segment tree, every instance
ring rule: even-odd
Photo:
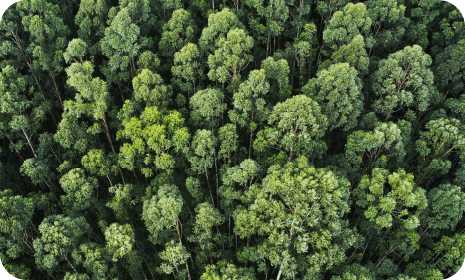
[[[176,157],[180,154],[187,152],[190,135],[186,127],[184,127],[184,120],[177,111],[160,112],[157,107],[146,107],[140,116],[123,120],[123,128],[117,132],[117,140],[123,138],[131,141],[122,144],[119,155],[119,161],[122,167],[132,170],[137,167],[147,177],[152,177],[156,172],[163,171],[170,173],[176,164]]]
[[[70,261],[69,255],[74,248],[78,247],[85,237],[86,233],[89,233],[90,227],[83,216],[73,218],[60,215],[50,215],[44,219],[38,228],[41,236],[33,241],[37,266],[41,269],[47,271],[47,273],[52,274],[60,264],[60,262],[65,261],[70,265],[74,272],[78,273]]]
[[[99,149],[91,149],[87,154],[83,156],[81,162],[82,166],[86,169],[92,174],[100,176],[105,176],[108,180],[111,186],[113,186],[110,175],[115,171],[116,167],[113,163],[111,158],[106,155],[103,150]]]
[[[247,53],[252,49],[254,43],[252,37],[247,35],[243,29],[236,28],[228,32],[226,38],[222,37],[216,41],[216,48],[213,54],[208,55],[208,65],[210,69],[208,76],[210,80],[220,82],[223,86],[226,81],[234,85],[240,78],[240,72],[247,67],[249,62],[252,61],[253,57]]]
[[[287,20],[289,16],[289,10],[284,0],[277,0],[269,1],[269,3],[265,4],[264,1],[260,1],[246,0],[245,4],[255,9],[259,17],[264,18],[266,22],[265,26],[266,28],[261,32],[267,35],[267,39],[264,39],[267,45],[266,58],[271,52],[271,35],[273,35],[276,49],[276,37],[282,33],[284,29],[284,25]],[[260,20],[254,19],[255,22],[260,22]]]
[[[206,177],[207,184],[209,189],[212,203],[214,205],[213,195],[210,186],[209,180],[208,171],[213,165],[215,161],[215,151],[217,144],[217,138],[209,131],[204,129],[200,130],[199,128],[196,132],[193,138],[191,146],[191,150],[188,156],[188,159],[191,164],[191,168],[194,173],[200,174],[204,173]],[[218,180],[217,182],[217,188],[218,186]]]
[[[162,244],[169,241],[172,235],[170,229],[174,229],[177,233],[178,240],[181,244],[181,234],[182,236],[180,221],[178,217],[183,207],[183,200],[178,188],[173,185],[166,184],[160,187],[155,195],[144,201],[143,206],[142,218],[150,234],[149,240],[155,244]]]
[[[110,271],[111,256],[108,252],[107,248],[103,245],[98,244],[93,242],[86,242],[77,247],[72,256],[75,261],[81,265],[88,271],[92,272],[92,280],[97,279],[108,278],[115,275],[116,270]]]
[[[249,268],[237,267],[233,264],[227,263],[222,261],[215,265],[206,265],[206,272],[202,274],[200,280],[223,280],[227,279],[236,280],[242,279],[247,280],[253,280],[257,279],[253,268]]]
[[[140,27],[133,23],[130,14],[130,9],[127,7],[120,10],[117,14],[111,21],[111,25],[105,29],[105,35],[100,42],[100,46],[103,54],[109,58],[108,62],[108,66],[104,68],[108,82],[118,82],[119,80],[126,81],[133,77],[134,77],[135,63],[135,58],[142,46],[138,41],[140,34]],[[124,71],[129,67],[131,73],[123,72],[119,75],[115,77],[112,73],[116,73],[117,70]]]
[[[430,184],[432,179],[440,174],[444,175],[448,173],[452,165],[451,161],[448,159],[453,151],[462,151],[463,147],[464,139],[460,121],[456,119],[449,119],[439,118],[441,119],[429,121],[425,126],[427,131],[420,132],[420,138],[415,142],[416,150],[419,154],[418,173],[418,184],[424,184],[427,186]]]
[[[345,156],[348,161],[353,167],[355,171],[359,171],[359,168],[363,168],[361,176],[367,173],[374,168],[386,168],[390,159],[393,158],[397,159],[394,165],[401,166],[406,154],[405,139],[408,137],[404,131],[402,131],[402,121],[397,124],[390,122],[388,123],[377,123],[373,131],[365,131],[361,130],[351,133],[348,137],[345,149]]]
[[[224,217],[213,205],[207,202],[205,202],[198,205],[195,210],[196,216],[193,235],[188,237],[189,241],[198,243],[200,247],[200,251],[196,254],[198,263],[204,263],[208,257],[212,260],[212,258],[219,258],[221,254],[220,244],[225,243],[223,239],[225,239],[219,231],[218,227],[224,222]],[[216,234],[212,227],[216,227]]]
[[[328,118],[328,124],[330,130],[341,127],[345,132],[355,127],[358,123],[357,119],[362,111],[363,103],[363,96],[361,93],[362,86],[357,76],[357,71],[347,63],[338,63],[330,66],[328,70],[322,70],[317,74],[318,78],[311,79],[306,86],[304,93],[317,102],[321,107],[322,111]]]
[[[343,9],[335,12],[323,33],[323,37],[326,47],[333,51],[333,52],[341,48],[341,46],[348,44],[359,35],[367,37],[369,31],[372,24],[372,20],[369,16],[365,4],[361,3],[356,4],[348,3]]]
[[[0,99],[0,128],[2,131],[2,138],[5,137],[9,140],[9,144],[11,148],[19,152],[26,145],[34,157],[37,157],[35,145],[32,137],[41,127],[41,121],[45,119],[45,113],[48,104],[40,102],[39,96],[29,87],[27,79],[14,68],[10,66],[6,66],[0,73],[0,86],[1,90]],[[28,94],[32,95],[33,99],[28,98]]]
[[[410,19],[405,16],[406,10],[406,6],[392,0],[383,0],[381,1],[369,1],[365,3],[367,7],[368,14],[372,22],[372,26],[370,34],[374,41],[373,45],[370,49],[370,56],[373,50],[374,53],[383,53],[390,49],[398,49],[400,45],[410,23]]]
[[[159,268],[160,271],[166,274],[171,274],[172,272],[175,277],[184,274],[182,270],[181,271],[177,268],[184,263],[190,280],[191,279],[188,266],[187,259],[191,257],[183,245],[172,240],[171,242],[166,243],[166,249],[159,254],[161,259],[165,261],[162,264]],[[173,272],[176,271],[176,273]]]
[[[372,170],[371,179],[368,175],[364,175],[356,189],[353,192],[356,199],[356,204],[365,209],[364,216],[371,221],[384,228],[392,227],[394,218],[400,223],[402,222],[407,230],[418,228],[420,220],[419,218],[421,211],[425,209],[427,205],[426,193],[424,189],[417,187],[413,179],[413,175],[405,172],[405,170],[401,169],[389,175],[389,170],[376,168]],[[387,182],[390,187],[390,192],[385,191],[385,186]],[[408,208],[415,208],[416,212],[410,212]]]
[[[465,40],[460,40],[457,44],[451,45],[446,48],[436,57],[435,62],[436,66],[434,70],[435,77],[435,81],[438,86],[438,89],[443,93],[447,95],[449,92],[455,97],[459,97],[464,88],[463,71],[463,64],[461,63],[465,58],[463,54],[465,50]]]
[[[70,30],[60,15],[62,12],[59,5],[53,4],[43,0],[41,1],[26,1],[19,3],[15,6],[22,18],[22,24],[25,31],[29,33],[29,45],[23,50],[17,34],[13,35],[17,45],[21,50],[26,64],[33,75],[36,85],[44,98],[47,93],[41,84],[41,79],[47,79],[46,86],[54,88],[58,97],[61,107],[63,107],[60,91],[57,86],[55,78],[64,70],[63,59],[63,52],[66,47],[67,37],[69,36]],[[46,73],[43,78],[41,71]],[[50,82],[50,77],[53,82],[53,86]]]
[[[238,165],[227,169],[224,173],[222,178],[223,184],[220,188],[219,191],[222,198],[222,208],[224,209],[227,216],[231,216],[237,206],[243,203],[250,205],[252,195],[257,189],[257,183],[264,173],[263,167],[256,162],[250,159],[246,159]]]
[[[240,84],[238,91],[233,94],[233,101],[234,109],[229,112],[229,116],[232,121],[247,129],[250,133],[249,150],[249,159],[251,156],[254,131],[256,131],[261,124],[261,123],[265,121],[269,113],[269,110],[266,105],[265,96],[269,91],[270,85],[268,84],[265,70],[262,69],[258,70],[254,70],[250,72],[248,80]]]
[[[372,89],[378,97],[374,102],[372,106],[374,111],[382,115],[387,120],[393,116],[402,116],[408,113],[408,110],[414,109],[417,113],[417,117],[422,113],[426,111],[428,107],[433,100],[437,90],[434,85],[434,76],[432,72],[429,68],[432,62],[431,58],[428,54],[424,53],[420,46],[416,45],[410,47],[409,45],[402,50],[390,55],[387,59],[380,61],[378,70],[375,75]]]
[[[428,193],[428,207],[425,214],[427,217],[423,218],[427,223],[427,228],[436,229],[436,228],[443,229],[451,229],[455,228],[461,219],[465,210],[464,203],[465,195],[458,186],[447,184],[443,184],[431,189]]]
[[[236,127],[232,124],[228,123],[220,128],[219,127],[218,138],[220,145],[218,153],[218,158],[225,161],[228,167],[231,162],[235,153],[239,146],[238,136],[236,132]]]
[[[143,69],[137,76],[133,78],[132,83],[134,91],[133,94],[133,100],[129,101],[130,102],[138,103],[140,108],[147,106],[156,106],[160,108],[167,108],[170,103],[170,98],[172,95],[172,87],[169,85],[165,85],[162,77],[158,74],[154,73],[148,69]],[[145,103],[145,106],[141,105]]]
[[[220,125],[220,122],[223,118],[223,113],[226,109],[226,105],[224,102],[224,95],[221,90],[214,88],[207,88],[207,89],[198,91],[191,97],[189,102],[191,111],[190,118],[191,121],[196,124],[196,126],[204,127],[212,131]]]
[[[99,78],[92,78],[94,67],[91,62],[87,61],[81,63],[72,63],[70,67],[65,68],[69,78],[67,82],[71,87],[75,88],[78,92],[75,97],[75,100],[69,100],[64,103],[65,109],[63,120],[59,124],[59,131],[66,130],[68,126],[65,122],[77,122],[80,118],[82,114],[87,116],[92,120],[96,121],[93,127],[94,131],[100,132],[100,126],[104,129],[108,142],[114,154],[116,153],[106,116],[106,114],[111,104],[111,99],[106,82]],[[59,142],[61,142],[58,136],[57,137]]]
[[[188,43],[174,54],[174,65],[171,69],[173,76],[173,83],[179,86],[180,90],[188,93],[188,99],[190,99],[191,94],[196,92],[196,81],[200,79],[204,75],[200,66],[200,53],[196,44]]]
[[[89,209],[94,204],[96,199],[94,195],[95,190],[98,188],[98,182],[94,177],[86,176],[83,169],[76,168],[71,170],[60,179],[60,184],[66,195],[61,197],[62,204],[66,207],[69,212],[68,214],[71,216],[79,216],[80,212]]]
[[[325,270],[343,261],[341,255],[348,247],[353,245],[356,239],[353,231],[347,228],[347,223],[341,218],[350,208],[348,204],[349,194],[349,182],[339,174],[323,168],[315,168],[309,165],[308,160],[304,157],[299,157],[296,161],[288,163],[284,166],[273,166],[268,170],[268,174],[263,180],[262,187],[254,192],[253,201],[248,210],[243,207],[238,207],[234,213],[234,219],[236,226],[234,230],[242,239],[257,236],[256,245],[244,248],[239,254],[239,259],[248,260],[255,262],[268,259],[271,265],[279,268],[277,279],[284,277],[294,277],[300,274],[306,277],[321,277]],[[299,259],[302,254],[307,254],[307,259],[300,261]]]
[[[113,254],[112,261],[116,262],[118,258],[121,258],[128,254],[132,249],[134,245],[135,240],[134,239],[134,234],[133,230],[130,225],[126,224],[125,225],[121,225],[114,223],[105,229],[105,237],[107,245],[106,245],[109,250],[110,254]]]
[[[159,43],[159,47],[161,54],[165,56],[170,58],[177,52],[189,43],[192,43],[194,39],[194,33],[195,25],[193,20],[192,20],[190,12],[185,10],[181,8],[173,11],[171,18],[163,27],[163,31],[161,39]]]
[[[290,89],[289,78],[288,76],[290,72],[289,66],[287,60],[285,59],[276,60],[271,57],[266,58],[268,59],[263,60],[261,65],[261,69],[264,69],[266,73],[267,81],[270,85],[270,93],[279,93],[276,97],[271,94],[268,95],[268,98],[264,98],[270,103],[275,105],[277,101],[282,101],[290,95]]]
[[[208,17],[208,25],[202,31],[202,33],[199,39],[199,45],[200,49],[204,54],[214,52],[217,45],[217,41],[223,38],[224,39],[228,32],[237,28],[242,29],[244,28],[244,25],[240,22],[235,14],[227,8],[225,8],[220,11],[215,13],[211,13]]]
[[[13,192],[9,189],[0,191],[0,208],[1,212],[0,219],[0,231],[2,235],[2,239],[0,241],[1,254],[2,262],[6,262],[11,259],[15,259],[19,257],[24,253],[33,254],[34,250],[30,239],[23,237],[29,235],[34,236],[34,234],[31,230],[32,218],[34,213],[35,203],[33,199],[20,196],[21,195],[13,195]]]
[[[264,152],[267,147],[274,147],[279,150],[284,150],[288,157],[289,162],[296,156],[307,154],[308,155],[316,156],[326,149],[326,144],[321,140],[327,128],[327,118],[321,112],[319,105],[309,97],[302,95],[298,95],[276,105],[268,118],[268,122],[271,127],[259,132],[254,143],[254,149],[259,152]]]

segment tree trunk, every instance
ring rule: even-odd
[[[278,275],[276,279],[276,280],[280,280],[282,273],[283,269],[283,265],[281,265],[279,270]]]
[[[21,128],[23,132],[23,133],[25,136],[31,149],[33,153],[35,158],[37,158],[36,152],[35,151],[29,138],[23,126],[21,126]]]

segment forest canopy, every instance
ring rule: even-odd
[[[15,278],[83,280],[112,279],[178,279],[223,280],[231,279],[420,280],[442,280],[457,273],[465,259],[465,21],[456,7],[442,0],[169,0],[23,0],[9,7],[0,21],[0,261]]]

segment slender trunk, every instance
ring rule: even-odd
[[[106,121],[105,112],[102,117],[106,131],[106,135],[111,147],[113,153],[116,157],[116,152],[112,141],[111,136],[108,125]],[[125,184],[125,180],[123,175],[122,172],[121,168],[120,168],[118,163],[117,162],[118,169],[123,182],[123,184]]]
[[[283,265],[281,265],[277,276],[276,280],[280,280],[282,273],[283,269]]]
[[[217,205],[219,208],[219,196],[218,198],[219,191],[219,187],[218,170],[217,163],[216,150],[214,153],[215,160],[214,161],[215,167],[216,183],[216,191]]]
[[[249,148],[249,159],[251,159],[252,145],[253,133],[252,131],[250,135]]]
[[[36,152],[35,151],[29,138],[23,126],[21,126],[21,128],[23,132],[23,133],[25,136],[31,149],[33,153],[35,158],[37,158]]]
[[[62,109],[64,110],[63,102],[62,101],[59,90],[58,89],[57,85],[53,76],[52,75],[52,79],[57,93]]]
[[[108,174],[106,174],[106,176],[109,182],[111,187],[113,187],[112,181],[111,180]]]
[[[186,263],[186,267],[188,274],[188,279],[191,280],[191,277],[189,269],[188,263],[186,260],[185,265]]]
[[[102,119],[103,120],[106,131],[106,135],[112,150],[113,154],[117,155],[116,154],[116,153],[111,137],[110,133],[109,128],[106,121],[105,113],[104,112]]]
[[[68,259],[66,256],[66,261],[67,261],[74,271],[76,273],[78,273],[74,267]]]
[[[151,273],[152,277],[153,280],[155,280],[155,278],[152,271],[151,271],[150,267],[147,262],[145,258],[144,259],[144,260],[148,268],[150,273]]]
[[[205,168],[205,173],[207,181],[207,183],[209,190],[211,198],[212,203],[213,207],[215,205],[214,202],[213,196],[211,190],[211,188],[209,182],[208,172],[206,166]]]

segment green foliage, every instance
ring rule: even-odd
[[[98,183],[96,179],[92,177],[87,177],[82,169],[77,168],[71,170],[60,179],[60,185],[67,195],[61,197],[62,203],[68,210],[70,215],[77,215],[81,211],[89,209],[95,201],[94,190],[98,188]]]
[[[197,91],[190,99],[189,103],[191,110],[190,120],[198,126],[202,126],[208,129],[212,129],[218,126],[220,122],[220,118],[225,110],[227,105],[224,102],[224,95],[221,90],[213,88],[206,88],[208,89]]]
[[[144,201],[142,216],[147,228],[151,234],[150,241],[155,244],[164,243],[166,236],[172,228],[178,230],[178,216],[182,210],[183,200],[178,188],[176,186],[167,184],[160,187],[158,190],[157,194]]]
[[[174,54],[174,64],[171,69],[173,76],[173,83],[179,86],[182,91],[195,92],[196,81],[203,75],[202,70],[200,67],[200,53],[196,44],[188,43]]]
[[[288,155],[290,162],[295,155],[299,156],[305,154],[314,156],[322,153],[326,148],[325,142],[319,140],[324,134],[327,127],[327,118],[322,113],[318,104],[309,97],[302,95],[298,95],[283,102],[276,105],[268,118],[268,122],[271,127],[259,132],[254,143],[254,149],[259,152],[263,152],[268,147],[276,147],[285,151]]]
[[[231,83],[237,79],[240,79],[240,72],[247,67],[248,63],[254,58],[248,53],[252,48],[254,43],[252,37],[247,35],[243,29],[236,28],[229,31],[226,37],[220,37],[215,44],[216,48],[213,54],[208,55],[208,65],[210,70],[208,73],[209,80],[216,81],[223,83],[227,82]]]
[[[14,196],[11,190],[8,189],[0,192],[0,208],[1,212],[0,219],[0,231],[2,235],[0,242],[0,248],[3,250],[0,256],[3,263],[10,259],[15,259],[21,256],[26,248],[31,245],[31,241],[28,240],[29,238],[24,239],[24,235],[29,231],[30,225],[34,211],[35,205],[34,200],[30,198],[25,198],[18,195]]]
[[[254,268],[247,268],[237,267],[233,264],[227,263],[222,261],[217,264],[219,265],[206,265],[206,272],[201,276],[200,280],[224,280],[228,279],[233,280],[237,280],[241,279],[248,280],[253,280],[257,279],[254,272]]]
[[[271,0],[170,0],[23,0],[9,7],[0,22],[0,259],[11,274],[20,279],[184,279],[253,279],[412,280],[449,278],[461,268],[465,254],[465,176],[464,131],[465,115],[464,70],[465,21],[457,8],[443,0],[323,0],[311,1]]]
[[[107,227],[104,233],[105,234],[105,238],[109,252],[113,254],[112,261],[116,262],[118,258],[121,258],[129,253],[132,249],[135,241],[134,238],[134,234],[133,230],[130,225],[126,224],[125,225],[121,225],[114,223]]]
[[[367,175],[363,176],[358,186],[353,192],[356,199],[355,201],[357,205],[365,209],[364,216],[371,221],[384,228],[391,227],[394,219],[402,222],[406,229],[411,230],[417,228],[421,222],[419,218],[421,211],[425,209],[428,203],[426,197],[426,193],[424,189],[417,187],[414,181],[413,175],[405,172],[402,168],[390,175],[388,170],[375,168],[372,172],[371,177]],[[409,211],[410,208],[416,208],[414,212]],[[390,185],[385,187],[386,183]]]
[[[131,141],[122,145],[119,155],[119,161],[122,167],[132,170],[137,167],[141,170],[146,177],[151,177],[157,171],[163,170],[168,172],[176,166],[175,158],[176,154],[187,150],[190,136],[184,124],[184,120],[177,111],[172,111],[164,113],[158,111],[157,107],[146,107],[139,118],[135,117],[123,121],[123,129],[117,132],[117,139],[125,138]]]
[[[41,235],[40,238],[35,239],[33,243],[34,247],[37,266],[41,269],[45,270],[50,274],[59,266],[62,261],[67,261],[70,265],[69,255],[73,249],[79,246],[83,239],[86,233],[90,230],[90,226],[82,216],[74,218],[68,217],[61,215],[52,215],[45,218],[39,226],[38,229]]]
[[[373,90],[379,98],[372,104],[374,111],[389,119],[394,113],[401,115],[406,114],[407,110],[414,109],[418,114],[426,111],[436,91],[434,84],[434,77],[432,72],[429,68],[432,62],[431,57],[423,51],[420,46],[416,45],[410,47],[409,45],[402,50],[390,55],[387,59],[380,61],[379,69],[375,74],[373,86]]]
[[[253,201],[248,208],[238,207],[233,214],[236,225],[234,231],[240,238],[249,238],[256,235],[261,237],[259,243],[253,246],[245,247],[238,257],[243,260],[257,262],[263,259],[268,259],[271,265],[279,268],[285,277],[291,277],[296,275],[298,271],[302,271],[308,277],[319,277],[324,270],[343,261],[339,254],[354,243],[356,239],[352,230],[348,229],[346,221],[341,219],[350,209],[348,204],[349,194],[349,182],[338,174],[323,168],[315,168],[309,165],[308,160],[304,157],[299,157],[295,161],[284,166],[272,166],[268,171],[268,175],[264,178],[263,183],[253,194]],[[298,260],[305,255],[304,261]]]
[[[186,43],[192,43],[194,38],[194,27],[195,29],[194,21],[192,20],[190,12],[183,9],[178,9],[173,12],[171,18],[163,27],[163,31],[159,46],[162,55],[169,57],[173,56],[175,52],[179,51],[182,48],[188,44]]]
[[[311,79],[304,89],[304,93],[316,101],[322,107],[322,113],[328,117],[328,122],[330,130],[341,127],[346,131],[355,127],[358,123],[357,119],[361,112],[363,105],[363,96],[361,93],[362,86],[357,76],[357,71],[347,63],[338,63],[330,66],[328,70],[323,70],[318,73],[318,78]]]

